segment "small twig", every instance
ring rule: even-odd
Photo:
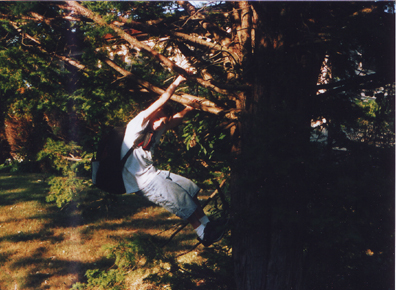
[[[204,6],[197,11],[193,12],[195,13],[191,15],[185,22],[181,27],[184,27],[190,19],[191,19],[197,15],[203,10],[211,3],[213,3],[214,2],[210,2],[210,3],[204,4]]]
[[[201,242],[199,242],[195,244],[192,248],[187,251],[176,256],[176,258],[178,258],[189,253],[195,249]]]
[[[174,225],[169,228],[156,233],[156,234],[153,235],[156,236],[157,236],[174,228],[180,225]]]
[[[174,237],[175,236],[190,223],[186,221],[170,236],[169,239],[161,246],[163,247],[167,245]]]
[[[83,161],[83,160],[82,158],[72,157],[65,156],[61,156],[62,158],[63,159],[71,161],[78,162]]]
[[[225,185],[226,180],[224,179],[219,186],[210,196],[205,202],[203,206],[201,207],[204,208],[205,208],[208,204],[215,196],[218,193],[220,188],[223,187],[224,183]]]

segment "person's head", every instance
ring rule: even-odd
[[[167,105],[163,105],[159,110],[157,110],[151,118],[149,125],[153,131],[157,131],[162,129],[172,118],[173,114],[173,108]]]

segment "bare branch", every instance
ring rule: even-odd
[[[315,89],[319,90],[323,89],[327,91],[318,95],[318,96],[322,98],[324,97],[331,96],[338,93],[345,91],[352,90],[358,88],[377,88],[381,86],[386,83],[393,82],[392,77],[388,77],[383,75],[379,73],[371,74],[364,76],[357,76],[349,78],[344,80],[316,86]]]
[[[193,35],[160,28],[145,24],[132,20],[126,19],[123,17],[119,17],[121,22],[136,29],[142,30],[142,31],[157,35],[163,34],[164,35],[169,35],[181,40],[185,41],[191,45],[197,45],[212,50],[216,50],[228,53],[231,56],[236,60],[238,56],[230,50],[225,47],[225,46],[215,42],[209,42]]]
[[[228,34],[226,31],[210,22],[206,21],[206,16],[201,13],[202,8],[198,11],[190,2],[186,1],[177,1],[177,3],[183,7],[190,16],[190,18],[188,19],[200,20],[200,23],[201,27],[208,31],[208,32],[212,34],[213,37],[218,40],[222,37],[224,38],[228,38]]]
[[[78,162],[82,161],[85,159],[73,157],[63,156],[61,156],[61,158],[69,161]]]
[[[45,17],[33,11],[29,13],[34,17],[29,20],[39,21],[37,22],[43,22],[50,26],[51,26],[52,22],[53,22],[59,19],[64,19],[70,21],[82,21],[82,19],[81,18],[69,15],[65,15],[55,18],[51,18]]]
[[[177,93],[172,95],[171,100],[175,101],[184,105],[188,105],[196,108],[213,114],[218,115],[224,114],[225,117],[231,119],[236,119],[236,110],[227,110],[223,108],[219,107],[215,104],[204,98],[188,94],[182,93]],[[116,64],[108,58],[101,59],[108,65],[124,76],[129,78],[140,85],[146,89],[159,95],[164,94],[165,90],[155,86],[150,83],[139,78],[132,73],[124,69]]]

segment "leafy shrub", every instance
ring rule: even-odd
[[[74,172],[70,171],[68,176],[55,176],[50,178],[48,182],[50,186],[49,194],[46,198],[46,202],[55,202],[59,208],[73,201],[79,202],[83,198],[82,192],[86,189],[88,181],[81,178],[77,178]]]
[[[215,289],[234,289],[233,281],[231,278],[233,271],[233,266],[231,254],[229,237],[225,237],[222,242],[213,247],[207,249],[201,254],[205,259],[204,264],[178,262],[177,257],[167,254],[158,246],[159,242],[152,236],[140,234],[135,236],[131,239],[121,240],[116,246],[105,246],[107,253],[107,259],[114,259],[114,265],[109,269],[102,270],[98,269],[91,269],[86,271],[87,283],[75,283],[72,289],[77,290],[102,289],[118,290],[127,289],[127,277],[133,273],[133,271],[151,269],[155,266],[157,270],[154,273],[147,276],[144,281],[160,287],[170,286],[171,289],[193,289],[200,285],[205,285],[206,290]]]
[[[48,182],[50,186],[49,194],[46,198],[47,202],[55,202],[59,208],[73,201],[80,202],[85,197],[84,193],[91,183],[87,177],[89,175],[91,155],[82,151],[81,147],[73,142],[67,144],[62,141],[55,141],[51,139],[48,139],[42,151],[39,152],[38,157],[38,162],[45,162],[51,166],[59,175],[51,177]]]
[[[94,289],[113,290],[120,290],[124,289],[123,284],[125,277],[124,278],[125,273],[116,269],[111,269],[108,271],[101,271],[97,269],[87,270],[86,275],[88,282],[86,283],[77,283],[73,285],[72,289],[76,290],[80,290],[89,289],[94,287]]]
[[[137,235],[130,239],[123,240],[114,246],[103,246],[107,252],[107,258],[115,261],[112,269],[107,270],[91,269],[86,271],[87,283],[83,283],[79,282],[73,285],[72,289],[77,290],[95,289],[118,290],[126,289],[125,280],[126,275],[131,271],[136,270],[138,267],[151,266],[158,263],[162,260],[163,254],[161,250],[155,246],[151,236],[145,235]]]

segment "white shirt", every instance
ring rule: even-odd
[[[165,129],[164,128],[155,134],[155,140],[153,146],[148,150],[144,150],[140,147],[136,148],[128,158],[123,169],[123,177],[125,188],[127,193],[133,193],[145,188],[159,171],[154,167],[152,158],[154,151],[153,147],[158,143]],[[144,115],[140,113],[127,124],[123,143],[121,149],[121,159],[134,144],[135,141],[148,125],[150,121],[143,122]]]

